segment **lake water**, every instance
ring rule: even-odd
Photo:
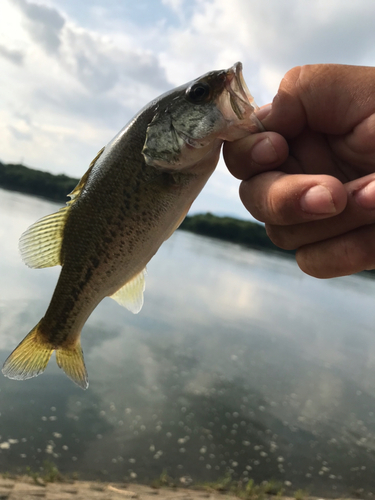
[[[36,470],[47,460],[54,462],[63,473],[78,472],[81,478],[116,480],[152,481],[165,470],[175,479],[190,477],[194,482],[213,481],[230,472],[234,478],[253,478],[258,482],[272,478],[282,482],[291,491],[303,488],[320,495],[360,494],[368,496],[375,492],[375,281],[358,276],[322,281],[303,275],[293,260],[178,231],[162,247],[149,265],[144,308],[135,316],[110,299],[105,299],[92,314],[83,330],[82,343],[91,385],[87,391],[80,390],[57,367],[53,356],[45,373],[24,383],[0,377],[0,471],[23,472],[28,465]],[[31,270],[23,264],[18,252],[18,238],[29,224],[58,208],[56,204],[0,189],[0,364],[45,313],[60,269]]]

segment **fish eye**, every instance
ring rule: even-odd
[[[207,83],[203,82],[202,82],[192,85],[187,91],[187,96],[191,102],[195,103],[199,103],[203,102],[209,97],[210,93],[210,87]]]

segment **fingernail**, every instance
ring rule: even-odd
[[[356,201],[362,208],[369,209],[375,209],[375,181],[372,181],[364,187],[354,193],[354,197]]]
[[[335,207],[331,193],[327,188],[321,185],[317,185],[312,187],[301,197],[300,201],[300,205],[303,211],[312,214],[332,214],[336,212],[336,207]]]
[[[254,162],[260,165],[271,164],[278,160],[278,156],[272,143],[270,139],[267,137],[255,144],[251,151],[251,157]]]

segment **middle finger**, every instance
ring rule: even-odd
[[[266,224],[267,233],[273,243],[281,248],[289,250],[295,249],[312,243],[329,239],[340,235],[366,225],[375,223],[375,185],[371,184],[375,181],[375,173],[347,183],[344,186],[347,192],[347,203],[345,209],[339,214],[329,218],[301,223],[281,226],[277,224],[273,223]]]

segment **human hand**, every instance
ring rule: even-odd
[[[232,174],[243,181],[240,187],[240,197],[245,206],[256,219],[265,222],[268,235],[277,246],[286,249],[297,249],[296,258],[301,270],[315,277],[326,278],[350,274],[375,267],[375,68],[338,65],[312,65],[293,68],[284,77],[273,103],[260,110],[257,114],[267,131],[249,136],[236,142],[224,144],[224,159]]]

